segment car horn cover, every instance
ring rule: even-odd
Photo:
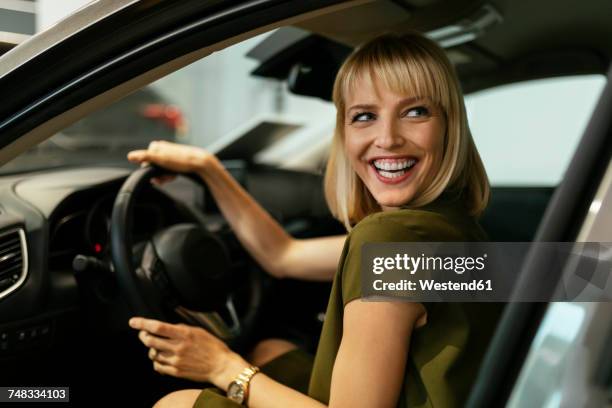
[[[178,224],[157,233],[153,238],[152,242],[158,261],[156,267],[159,273],[165,273],[181,305],[193,310],[202,311],[213,311],[224,305],[231,287],[230,259],[226,249],[221,241],[212,234],[195,224]]]

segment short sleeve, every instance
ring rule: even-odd
[[[415,242],[428,240],[430,235],[427,228],[423,228],[422,222],[423,218],[419,214],[409,215],[409,219],[403,218],[405,222],[399,223],[381,213],[363,219],[352,231],[345,244],[344,258],[341,264],[342,302],[344,306],[352,300],[362,297],[361,280],[361,250],[364,243],[377,242]]]
[[[202,390],[195,402],[193,406],[195,408],[208,408],[212,407],[221,408],[240,408],[244,406],[227,398],[220,389],[210,387]]]

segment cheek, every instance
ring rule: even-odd
[[[444,147],[446,144],[447,131],[446,124],[444,123],[437,128],[435,139],[435,145],[433,149],[436,153],[438,161],[441,161],[443,156],[444,151]]]
[[[421,146],[435,161],[439,161],[443,155],[446,133],[446,127],[440,123],[432,123],[431,125],[424,129],[421,135]]]
[[[347,157],[354,168],[361,162],[361,159],[365,153],[366,147],[364,143],[360,141],[358,137],[351,136],[350,134],[346,134],[345,139],[344,146]]]

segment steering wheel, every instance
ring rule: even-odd
[[[252,263],[248,265],[246,303],[243,314],[238,312],[234,300],[235,290],[238,285],[234,285],[236,269],[232,264],[227,246],[217,235],[207,229],[204,215],[200,210],[175,201],[188,215],[191,222],[177,224],[161,229],[145,242],[134,243],[132,233],[135,203],[140,193],[148,187],[152,178],[173,173],[155,166],[146,166],[136,170],[126,179],[115,200],[111,221],[111,253],[119,285],[136,315],[172,322],[183,322],[204,328],[235,348],[245,345],[252,332],[261,308],[264,273]],[[201,183],[201,179],[196,176],[186,175]]]

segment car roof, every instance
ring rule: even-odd
[[[492,0],[488,1],[474,0],[443,1],[435,0],[408,0],[404,1],[379,1],[354,7],[344,12],[323,16],[297,25],[302,28],[338,42],[353,47],[383,32],[403,33],[410,30],[417,30],[426,33],[441,29],[452,29],[467,24],[475,24],[477,34],[475,40],[447,49],[449,56],[458,70],[466,93],[501,83],[534,78],[570,74],[605,73],[612,57],[612,26],[610,18],[612,14],[612,2],[605,0],[588,0],[577,2],[570,0]],[[483,25],[487,17],[483,15],[485,8],[497,15],[498,21]],[[477,29],[481,23],[482,30]]]
[[[612,12],[612,2],[605,0],[585,0],[578,3],[572,0],[488,0],[454,0],[450,1],[432,0],[419,0],[393,1],[389,0],[363,4],[349,10],[311,20],[298,25],[340,42],[355,46],[383,32],[390,31],[401,33],[411,29],[425,32],[441,27],[455,24],[475,14],[484,6],[489,6],[498,12],[502,19],[502,23],[494,25],[473,43],[499,58],[512,59],[531,52],[557,48],[577,48],[586,47],[598,51],[608,57],[612,57],[612,26],[610,19]]]
[[[500,16],[500,21],[481,31],[474,41],[452,48],[448,54],[456,65],[467,92],[492,85],[496,82],[550,75],[554,69],[560,74],[605,72],[612,55],[612,26],[608,17],[612,14],[612,2],[605,0],[589,0],[578,3],[571,0],[540,0],[535,2],[527,0],[404,0],[398,1],[381,0],[352,2],[356,6],[296,24],[296,26],[342,44],[353,47],[383,32],[401,33],[414,29],[424,32],[460,25],[478,17],[484,6],[492,9]],[[48,29],[32,37],[0,58],[0,78],[49,49],[84,30],[129,8],[154,6],[150,0],[117,0],[110,2],[93,1]],[[156,7],[169,1],[157,1]]]

